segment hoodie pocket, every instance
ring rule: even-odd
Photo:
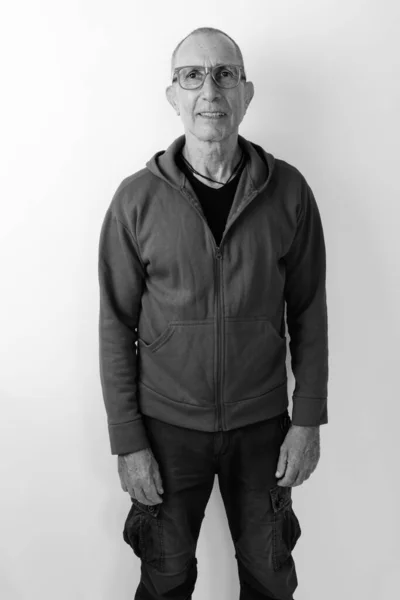
[[[201,321],[170,321],[166,329],[155,339],[151,342],[146,342],[139,337],[138,342],[139,374],[141,382],[148,387],[176,401],[201,406],[214,404],[214,321],[210,319]]]
[[[287,380],[286,361],[286,338],[280,335],[270,320],[264,317],[249,319],[225,319],[225,373],[224,384],[226,403],[234,402],[260,396],[283,384]]]
[[[138,342],[148,350],[152,352],[156,352],[173,334],[174,330],[170,322],[166,329],[154,340],[150,343],[146,343],[144,340],[139,337]]]

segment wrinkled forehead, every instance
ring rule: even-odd
[[[209,35],[199,34],[195,34],[186,39],[179,48],[177,54],[174,67],[176,68],[181,66],[194,65],[212,66],[216,64],[242,64],[235,47],[231,41],[223,35],[217,34]]]

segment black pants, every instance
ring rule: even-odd
[[[141,578],[134,600],[191,600],[197,577],[196,548],[201,525],[213,486],[215,474],[218,474],[220,489],[235,550],[240,584],[240,600],[293,600],[293,593],[298,585],[292,551],[301,533],[299,522],[292,508],[291,488],[278,486],[275,475],[280,447],[291,424],[290,415],[286,411],[280,416],[230,431],[204,432],[178,427],[144,415],[144,421],[152,449],[159,466],[164,488],[163,503],[151,506],[142,504],[133,498],[122,536],[141,560]]]

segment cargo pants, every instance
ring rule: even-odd
[[[294,600],[293,593],[298,584],[292,551],[301,533],[300,525],[292,506],[292,488],[279,486],[275,474],[281,445],[291,424],[287,410],[277,417],[229,431],[206,432],[179,427],[142,415],[152,450],[159,466],[164,488],[163,503],[150,506],[131,498],[131,505],[123,530],[123,538],[140,560],[141,574],[134,600],[191,600],[197,577],[196,547],[205,510],[217,476],[235,551],[240,587],[239,600]]]

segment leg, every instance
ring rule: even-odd
[[[134,600],[190,600],[197,577],[197,569],[196,548],[201,525],[213,486],[215,474],[215,464],[212,433],[191,430],[168,424],[156,419],[143,415],[144,421],[152,450],[159,466],[164,488],[163,503],[152,506],[143,505],[133,499],[131,510],[125,523],[124,538],[141,560],[141,578]]]
[[[275,419],[258,423],[231,431],[225,452],[220,457],[218,473],[220,488],[236,553],[241,591],[240,600],[293,600],[293,593],[297,586],[297,580],[292,551],[301,532],[299,522],[292,508],[291,489],[277,486],[275,474],[280,447],[290,426],[290,418],[287,412]]]

